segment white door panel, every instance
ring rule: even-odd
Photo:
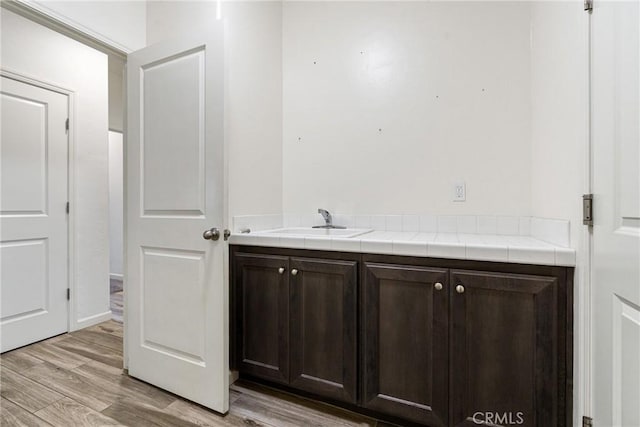
[[[129,357],[129,374],[220,412],[228,411],[228,292],[224,277],[224,240],[205,240],[202,232],[213,227],[223,230],[223,184],[223,36],[221,23],[214,23],[206,34],[193,34],[183,39],[161,43],[131,54],[128,59],[127,192],[126,326]]]
[[[65,127],[68,111],[68,97],[64,95],[2,76],[1,92],[0,199],[0,297],[1,351],[6,351],[68,331],[68,315],[66,293],[68,280],[67,275],[67,161],[68,145]]]
[[[47,131],[46,127],[47,115],[47,106],[45,102],[28,99],[8,93],[2,93],[2,111],[3,127],[8,126],[2,134],[7,136],[7,140],[3,139],[2,174],[3,178],[2,195],[2,214],[45,214],[47,195]],[[12,137],[16,129],[11,129],[12,124],[26,123],[30,125],[22,127],[20,138]],[[21,184],[16,187],[16,181]]]
[[[638,2],[608,2],[596,0],[591,18],[592,72],[592,142],[594,209],[593,246],[593,371],[594,377],[593,416],[595,426],[640,427],[640,115],[640,62],[640,8]]]
[[[143,68],[144,135],[143,142],[144,159],[143,192],[143,211],[145,215],[199,216],[205,215],[205,78],[205,50],[202,46],[194,51],[188,51]],[[168,103],[167,96],[172,93],[176,95]]]

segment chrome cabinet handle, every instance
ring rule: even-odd
[[[285,270],[285,268],[281,267],[278,269],[278,273],[281,275],[284,274]]]
[[[455,286],[457,287],[455,288],[457,293],[461,294],[465,292],[465,290],[464,286],[459,284],[459,285]]]
[[[216,228],[215,227],[205,231],[204,230],[203,237],[206,240],[212,240],[216,241],[219,239],[220,235],[220,231]]]
[[[296,269],[292,269],[291,272],[292,275],[295,276],[298,274],[298,270]]]
[[[442,290],[443,288],[443,287],[442,283],[438,282],[437,281],[434,285],[434,288],[438,291]]]

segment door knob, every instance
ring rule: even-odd
[[[456,289],[456,292],[460,294],[464,293],[465,289],[463,285],[457,285],[455,289]]]
[[[227,241],[229,238],[231,234],[231,231],[229,229],[225,229],[223,232],[223,236],[225,241]]]
[[[205,231],[204,230],[203,237],[206,240],[213,240],[215,241],[219,239],[220,235],[220,231],[216,228],[215,227]]]
[[[296,269],[292,269],[291,272],[292,275],[295,276],[298,274],[298,270]]]
[[[285,271],[285,268],[281,267],[278,269],[278,273],[282,275]]]
[[[437,281],[434,285],[434,288],[439,291],[443,289],[443,287],[442,283],[438,282]]]

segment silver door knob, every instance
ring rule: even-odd
[[[438,282],[437,281],[434,285],[434,288],[438,291],[442,290],[443,288],[443,287],[442,283]]]
[[[213,240],[215,241],[219,239],[220,235],[220,231],[215,227],[205,231],[204,230],[203,237],[206,240]]]
[[[463,285],[457,285],[455,289],[456,289],[456,292],[460,294],[464,293],[465,289]]]
[[[291,272],[292,275],[295,276],[298,274],[298,270],[296,269],[292,269]]]
[[[278,269],[278,273],[282,275],[285,271],[285,268],[281,267]]]

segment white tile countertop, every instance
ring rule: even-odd
[[[275,230],[246,233],[234,233],[230,238],[230,243],[236,245],[248,245],[297,249],[323,250],[426,257],[531,264],[566,266],[575,266],[576,258],[575,250],[540,240],[530,236],[486,234],[469,234],[457,232],[380,231],[373,231],[350,238],[317,236],[293,236],[289,234],[279,234]]]

